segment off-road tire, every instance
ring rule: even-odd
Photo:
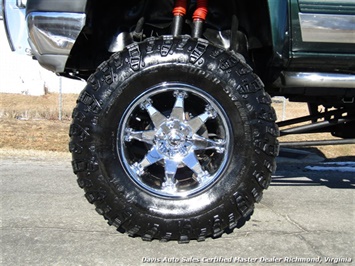
[[[175,38],[168,36],[148,39],[141,43],[129,45],[124,51],[112,55],[110,59],[99,66],[97,70],[88,80],[88,84],[79,96],[70,129],[70,150],[72,154],[72,165],[80,187],[84,189],[87,200],[96,206],[96,211],[121,232],[125,232],[132,236],[139,236],[144,240],[158,239],[162,241],[174,240],[185,243],[193,239],[201,241],[208,237],[217,237],[244,224],[253,212],[254,204],[261,200],[263,190],[269,186],[278,150],[276,118],[269,95],[265,93],[262,83],[249,66],[232,54],[201,39],[195,41],[187,36]],[[178,161],[171,172],[178,177],[167,180],[167,164],[171,163],[170,154],[175,152],[179,155],[187,154],[199,160],[196,169],[184,161]],[[165,127],[172,119],[178,97],[184,104],[183,113],[174,116],[184,116],[176,124],[175,132],[186,126],[185,133],[171,134]],[[157,149],[162,160],[146,167],[139,156],[148,155],[152,146]],[[137,133],[140,126],[146,132],[154,130],[169,135],[166,142],[157,132],[154,137],[143,137]],[[191,120],[200,115],[206,118],[198,132]],[[155,107],[165,126],[160,125],[152,113],[151,107]],[[202,139],[202,144],[191,140],[197,133]],[[188,152],[185,146],[192,147],[194,152]],[[165,177],[158,174],[165,171]],[[155,176],[155,181],[149,180]],[[184,179],[183,174],[189,175]]]

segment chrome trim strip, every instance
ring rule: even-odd
[[[355,13],[355,9],[354,0],[298,0],[300,11],[306,13],[337,14],[353,14]]]
[[[301,28],[302,40],[305,42],[336,43],[355,43],[355,15],[324,14],[299,13],[299,19]]]
[[[302,72],[282,72],[282,77],[273,84],[277,87],[310,88],[350,88],[355,89],[355,75],[348,74],[330,73],[324,73]]]

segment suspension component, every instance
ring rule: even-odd
[[[203,28],[203,25],[206,19],[208,12],[208,0],[197,0],[197,7],[194,13],[193,14],[193,21],[192,38],[197,38],[201,37]]]
[[[180,35],[181,33],[184,20],[184,17],[186,14],[187,0],[176,0],[174,10],[173,8],[173,13],[174,17],[172,27],[172,35],[175,37]]]

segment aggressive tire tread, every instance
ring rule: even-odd
[[[268,188],[271,180],[271,174],[275,169],[275,158],[278,153],[278,130],[275,124],[276,116],[271,104],[270,96],[265,93],[262,82],[252,71],[251,67],[221,48],[210,45],[207,41],[200,39],[196,41],[186,36],[175,38],[170,37],[150,38],[141,43],[128,46],[126,50],[115,54],[107,61],[102,63],[88,79],[88,84],[79,97],[72,116],[73,120],[69,134],[71,138],[69,149],[73,157],[72,165],[74,173],[78,176],[78,184],[85,192],[86,199],[96,206],[96,211],[108,220],[108,224],[117,227],[119,232],[125,232],[131,236],[139,236],[146,241],[157,239],[163,242],[175,240],[181,243],[187,243],[192,239],[202,241],[209,237],[219,237],[225,232],[241,226],[249,219],[254,209],[254,203],[260,202],[264,189]],[[129,184],[112,172],[103,162],[118,164],[118,157],[115,150],[117,124],[102,124],[109,116],[116,117],[111,113],[122,111],[115,102],[123,93],[127,93],[128,80],[140,77],[144,71],[151,73],[168,64],[179,67],[188,75],[194,75],[201,79],[207,80],[214,86],[222,86],[223,90],[219,93],[226,95],[240,113],[240,117],[245,129],[244,138],[254,145],[252,151],[245,151],[250,158],[247,166],[241,168],[239,174],[241,180],[237,190],[229,194],[223,202],[216,200],[213,207],[207,211],[196,211],[197,215],[188,214],[187,217],[160,217],[156,214],[134,206],[143,202],[149,195],[141,195],[127,191]],[[153,202],[164,201],[157,198]]]

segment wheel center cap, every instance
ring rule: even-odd
[[[185,156],[188,152],[188,151],[191,146],[191,144],[188,139],[191,134],[191,128],[182,122],[178,120],[169,120],[164,123],[160,127],[156,134],[156,140],[157,150],[162,154],[167,157],[172,158],[178,156]]]
[[[178,132],[175,131],[177,130],[173,130],[169,135],[168,140],[168,144],[172,147],[179,147],[182,143],[183,145],[184,140],[184,136],[183,135],[178,133]]]

